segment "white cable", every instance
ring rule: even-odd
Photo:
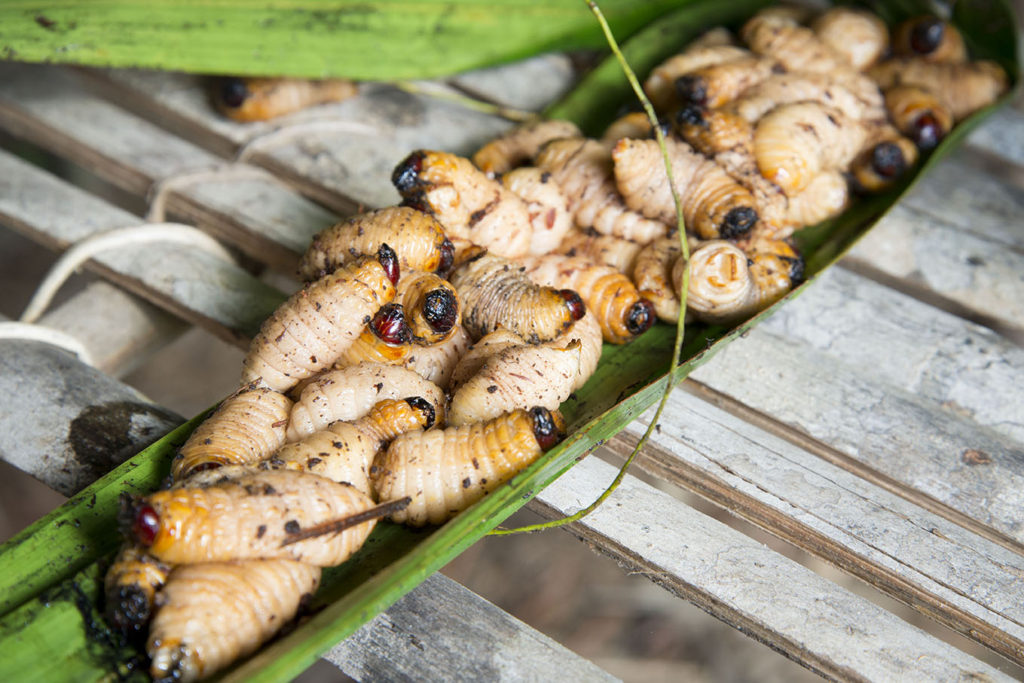
[[[80,361],[92,366],[94,362],[86,347],[77,339],[71,335],[59,330],[34,324],[19,322],[0,322],[0,339],[22,339],[47,343],[60,347],[77,355]]]
[[[235,263],[231,253],[212,237],[194,227],[175,223],[155,223],[107,231],[93,235],[77,243],[67,250],[53,266],[37,289],[21,316],[20,321],[26,323],[36,322],[46,309],[61,286],[80,265],[98,253],[127,245],[154,242],[169,242],[197,247],[229,262]]]
[[[235,157],[238,162],[247,162],[253,154],[279,146],[306,133],[323,131],[330,132],[342,132],[376,136],[381,134],[381,129],[361,122],[332,119],[315,119],[277,127],[251,139],[241,146]]]
[[[146,220],[152,223],[160,223],[166,221],[166,204],[169,193],[190,185],[203,182],[215,182],[221,180],[258,180],[276,183],[281,183],[277,178],[265,170],[243,163],[229,163],[220,166],[188,171],[167,177],[154,183],[149,192],[149,209],[146,215]]]

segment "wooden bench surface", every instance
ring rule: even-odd
[[[839,568],[1019,665],[1024,663],[1024,335],[1024,113],[1008,107],[970,137],[967,147],[941,164],[844,259],[803,294],[710,361],[675,391],[639,466],[657,480],[687,489]],[[282,123],[239,125],[211,111],[200,79],[183,75],[0,65],[0,130],[87,169],[144,203],[154,187],[188,172],[227,168],[216,180],[168,185],[165,208],[170,218],[198,225],[245,256],[238,264],[183,246],[125,247],[100,254],[86,265],[104,279],[48,314],[42,323],[74,334],[95,354],[98,371],[43,343],[0,340],[0,456],[66,494],[86,486],[105,464],[67,428],[82,416],[122,406],[121,458],[181,420],[112,378],[194,324],[242,347],[286,292],[250,274],[252,261],[288,275],[312,234],[354,209],[396,202],[389,170],[412,149],[426,147],[467,153],[509,124],[449,102],[374,84],[353,100],[300,113]],[[569,529],[597,549],[814,671],[836,679],[1005,678],[1005,674],[633,476],[601,509]],[[398,678],[431,672],[464,678],[601,678],[604,672],[438,574],[325,657],[356,678]],[[0,149],[0,224],[58,252],[92,233],[145,221]],[[465,76],[447,84],[513,106],[537,108],[570,85],[573,73],[564,57],[554,56]],[[589,457],[538,496],[530,507],[544,515],[561,516],[589,504],[614,476],[610,465]],[[609,444],[616,453],[626,453],[650,421],[648,412]],[[63,402],[61,386],[91,387]],[[95,312],[117,309],[116,319]],[[24,419],[45,412],[50,420]]]

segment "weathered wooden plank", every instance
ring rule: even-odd
[[[852,594],[746,536],[686,506],[628,475],[620,488],[598,510],[571,527],[571,531],[613,557],[631,571],[643,572],[652,580],[807,667],[829,677],[847,680],[969,680],[980,679],[1007,680],[1000,672],[913,627],[869,601]],[[563,516],[588,505],[614,477],[613,467],[589,457],[541,492],[532,507],[549,516]]]
[[[539,681],[563,679],[578,681],[606,681],[615,679],[592,663],[578,656],[441,574],[434,574],[390,608],[323,656],[355,680],[411,681],[416,680],[473,681]]]
[[[12,134],[28,140],[56,154],[82,164],[101,177],[126,190],[143,196],[158,182],[185,173],[226,166],[223,160],[81,89],[73,72],[61,68],[18,65],[0,65],[0,124]],[[266,264],[292,273],[313,234],[337,220],[336,215],[305,199],[269,176],[254,179],[251,171],[245,176],[204,177],[202,181],[179,186],[167,192],[167,211],[199,225]]]
[[[1024,504],[1024,449],[1021,445],[1024,400],[1021,395],[1024,366],[1021,350],[996,334],[836,268],[796,300],[723,351],[691,377],[742,405],[814,438],[820,453],[933,510],[953,509],[963,523],[973,519],[976,530],[1024,542],[1024,523],[1019,512]]]
[[[967,140],[971,146],[991,153],[1017,166],[1024,166],[1024,113],[1015,107],[1005,107],[992,115],[983,126],[971,133]]]
[[[122,376],[140,365],[148,356],[183,333],[187,325],[160,309],[105,282],[99,281],[90,284],[84,290],[42,317],[38,324],[66,332],[82,342],[89,353],[96,368],[112,376]]]
[[[658,429],[654,432],[642,462],[644,467],[659,477],[700,493],[770,531],[862,578],[905,603],[1019,663],[1024,660],[1024,556],[977,535],[863,479],[686,392],[674,391]],[[620,453],[628,453],[650,423],[653,408],[627,427],[611,446]]]
[[[0,458],[24,471],[65,495],[72,495],[182,422],[179,416],[149,402],[139,393],[80,361],[68,351],[39,342],[5,339],[0,341]]]
[[[570,58],[565,54],[551,53],[505,65],[461,73],[449,79],[450,84],[473,96],[508,107],[529,111],[539,111],[565,94],[573,86],[577,74]]]
[[[264,319],[285,297],[281,292],[261,282],[239,267],[198,249],[169,244],[154,248],[124,247],[98,255],[88,263],[106,278],[149,301],[236,344],[245,344]],[[62,249],[77,241],[105,230],[141,224],[142,220],[68,184],[0,150],[0,222],[51,248]]]

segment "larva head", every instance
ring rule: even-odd
[[[942,43],[946,30],[945,22],[936,17],[926,16],[914,20],[909,31],[909,47],[915,54],[924,56],[933,53]]]
[[[160,530],[160,519],[156,510],[144,498],[122,494],[120,501],[120,509],[118,515],[118,524],[122,534],[142,545],[147,547],[153,544]]]
[[[676,79],[675,84],[677,93],[681,102],[694,105],[706,105],[708,96],[706,79],[698,75],[691,74],[684,75]]]
[[[227,108],[234,109],[240,108],[244,104],[250,93],[244,81],[239,78],[226,78],[221,80],[218,92],[220,103]]]
[[[394,250],[386,243],[382,243],[378,249],[377,256],[377,260],[383,267],[388,278],[393,284],[397,284],[400,274],[399,260]]]
[[[565,420],[558,410],[549,411],[548,409],[539,406],[530,409],[529,413],[533,423],[533,433],[541,449],[545,451],[550,449],[562,440],[565,435]]]
[[[126,636],[130,636],[143,631],[149,621],[152,609],[151,596],[147,591],[137,584],[117,585],[115,590],[105,595],[105,617],[109,624]]]
[[[633,335],[637,336],[648,330],[654,323],[656,319],[656,313],[653,303],[645,298],[638,299],[627,311],[625,322],[627,330]]]
[[[449,273],[454,264],[455,248],[450,239],[445,238],[439,248],[440,254],[440,259],[439,264],[435,272],[440,275],[445,276]]]
[[[573,320],[580,320],[586,313],[586,306],[578,293],[570,289],[562,289],[558,291],[560,295],[565,301],[568,309]]]
[[[404,197],[416,193],[424,185],[420,178],[420,174],[423,169],[426,152],[421,149],[413,152],[397,165],[393,172],[391,179],[394,186]]]
[[[693,104],[687,104],[677,111],[675,118],[676,125],[680,127],[689,126],[707,126],[705,114],[705,110],[701,107]]]
[[[803,282],[805,273],[805,263],[802,256],[798,253],[793,257],[780,257],[789,264],[789,276],[793,286]]]
[[[385,343],[396,345],[408,343],[412,337],[412,332],[406,320],[402,304],[389,303],[379,309],[369,324],[370,328],[375,336]]]
[[[737,239],[748,233],[758,219],[758,213],[753,207],[745,206],[739,206],[733,208],[727,212],[719,228],[720,236],[727,239]]]
[[[422,312],[425,320],[432,330],[439,334],[445,334],[453,328],[458,321],[458,301],[454,292],[446,287],[439,287],[430,291],[424,296]]]
[[[927,151],[935,148],[944,137],[947,131],[933,112],[928,111],[914,119],[910,127],[909,133],[911,138],[920,150]]]
[[[877,144],[873,149],[871,155],[871,165],[874,171],[883,178],[890,179],[898,177],[906,170],[907,162],[901,149],[896,143],[887,141]]]
[[[414,396],[416,397],[408,397],[404,399],[411,407],[419,412],[421,416],[421,425],[424,430],[429,429],[435,424],[436,416],[436,412],[432,404],[422,397]]]

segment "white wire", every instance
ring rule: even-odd
[[[127,245],[151,242],[169,242],[197,247],[234,264],[234,259],[228,250],[207,234],[191,226],[174,223],[148,223],[143,225],[106,231],[86,238],[68,249],[52,267],[36,291],[19,319],[24,323],[32,323],[39,319],[61,286],[80,265],[98,253]]]
[[[91,355],[83,344],[73,336],[60,330],[29,323],[17,322],[0,322],[0,339],[22,339],[47,343],[57,346],[76,354],[82,362],[92,366],[94,362]]]

